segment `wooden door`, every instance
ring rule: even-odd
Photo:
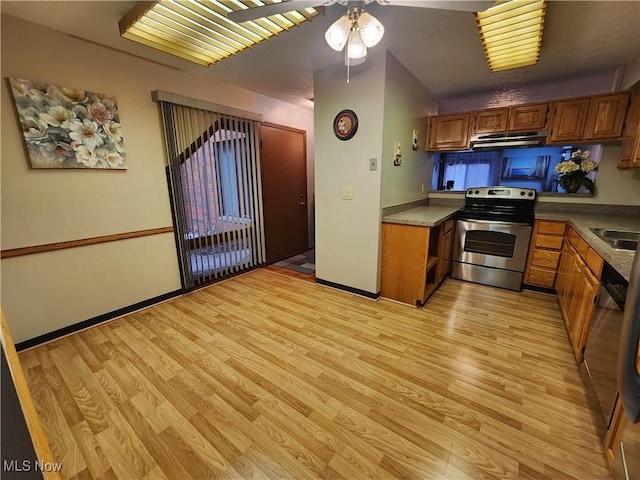
[[[485,133],[499,133],[507,131],[507,126],[509,110],[508,108],[499,108],[497,109],[492,109],[477,111],[475,115],[474,131],[476,134]]]
[[[547,128],[547,122],[548,102],[535,104],[522,105],[511,107],[509,113],[509,131],[517,131],[540,130]]]
[[[577,141],[582,140],[589,103],[589,98],[580,98],[582,99],[565,100],[557,101],[555,105],[555,113],[549,138],[549,142]]]
[[[639,149],[640,143],[640,87],[633,91],[631,100],[631,104],[627,113],[621,148],[617,168],[629,168],[633,166],[640,166],[640,153]]]
[[[622,130],[629,101],[629,94],[626,92],[599,96],[591,98],[583,137],[585,140],[604,139],[616,139],[622,137]]]
[[[429,118],[428,141],[428,150],[435,151],[441,151],[465,149],[469,147],[471,115],[468,111],[467,113],[448,115],[433,116]]]
[[[261,138],[262,192],[264,207],[264,225],[267,263],[271,264],[304,252],[308,249],[307,182],[306,155],[306,131],[262,122],[260,129]]]

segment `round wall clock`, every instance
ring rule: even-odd
[[[357,131],[358,125],[358,119],[355,113],[352,110],[346,109],[339,112],[334,119],[333,126],[334,133],[339,140],[348,140],[352,138]]]

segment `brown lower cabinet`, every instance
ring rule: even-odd
[[[524,277],[524,284],[551,289],[555,287],[556,276],[562,248],[567,223],[556,221],[536,220],[534,224],[526,267]]]
[[[571,227],[564,242],[556,282],[556,286],[560,307],[574,354],[578,363],[582,362],[585,347],[593,313],[595,298],[598,290],[603,261]]]
[[[449,219],[439,225],[432,227],[387,223],[382,223],[381,296],[408,304],[417,305],[424,304],[449,272],[451,264],[451,255],[453,243],[453,219]]]

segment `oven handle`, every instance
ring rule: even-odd
[[[530,226],[532,225],[530,223],[510,222],[503,221],[485,220],[463,219],[458,219],[458,222],[472,223],[483,224],[490,224],[507,225]]]

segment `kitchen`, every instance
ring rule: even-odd
[[[428,193],[421,194],[422,184],[429,185],[431,167],[428,160],[412,156],[410,133],[415,127],[419,132],[421,145],[425,145],[426,124],[420,126],[409,120],[404,125],[392,116],[382,119],[379,113],[384,105],[376,103],[383,90],[368,91],[359,89],[354,75],[349,86],[344,85],[344,67],[336,68],[333,83],[323,85],[319,80],[315,112],[317,124],[330,125],[336,113],[348,105],[358,113],[361,122],[359,134],[340,146],[348,151],[346,156],[334,155],[329,151],[316,153],[316,198],[318,265],[318,276],[330,281],[374,294],[379,291],[378,245],[381,208],[423,199]],[[136,293],[125,297],[115,285],[108,286],[119,296],[116,302],[96,295],[98,307],[80,305],[83,311],[57,313],[66,307],[58,304],[54,295],[46,294],[49,287],[39,278],[47,278],[35,265],[27,265],[24,275],[3,260],[3,276],[25,282],[34,282],[34,288],[52,309],[43,314],[34,302],[24,302],[21,308],[30,310],[23,316],[37,318],[43,326],[48,317],[69,317],[77,321],[174,290],[179,286],[174,266],[153,264],[153,258],[171,258],[175,256],[171,237],[166,242],[147,244],[144,249],[132,244],[133,253],[126,254],[126,258],[135,268],[125,264],[114,270],[132,272],[135,284],[128,291]],[[133,83],[155,82],[140,73],[133,62],[122,60],[116,52],[106,53],[94,46],[80,46],[79,40],[71,40],[51,31],[16,20],[3,20],[3,54],[10,45],[13,56],[3,60],[12,74],[36,78],[42,76],[41,69],[27,61],[18,61],[18,56],[24,59],[34,56],[39,64],[55,71],[55,51],[70,51],[80,55],[105,55],[138,80]],[[638,177],[635,172],[618,172],[615,166],[620,146],[612,145],[603,148],[596,193],[591,199],[576,197],[566,201],[579,209],[592,204],[637,205]],[[158,145],[157,136],[142,121],[150,125],[158,121],[154,105],[147,105],[148,92],[137,93],[138,87],[128,85],[123,94],[138,107],[140,139],[132,139],[131,149],[142,151],[149,145]],[[79,268],[74,265],[84,260],[105,273],[104,278],[110,277],[115,268],[87,257],[59,262],[47,256],[46,268],[52,271]],[[138,185],[144,185],[156,204],[165,205],[166,186],[155,170],[149,167],[146,172],[155,180],[147,183],[142,175],[137,177]],[[131,230],[148,225],[164,225],[171,220],[165,209],[157,211],[141,202],[152,216],[151,221],[140,217],[134,226],[125,225],[123,230]],[[387,168],[387,159],[396,134],[402,135],[403,163],[399,169]],[[45,216],[36,218],[44,223],[41,233],[32,227],[29,231],[36,243],[53,242],[59,239],[44,235],[46,231],[56,232]],[[377,157],[382,165],[383,185],[366,175],[369,157]],[[364,66],[379,68],[378,73],[388,65],[393,74],[397,60],[392,57],[375,59],[372,55]],[[48,188],[44,177],[34,185],[26,179],[28,172],[20,170],[12,174],[21,178],[36,199],[36,191],[31,187]],[[432,192],[428,199],[456,200],[459,204],[464,201],[460,193]],[[333,136],[329,129],[316,127],[316,148],[331,143],[325,136]],[[182,88],[175,72],[159,69],[157,76],[174,82],[168,89]],[[581,82],[577,80],[563,90],[563,97],[595,93],[579,90]],[[6,145],[3,137],[3,156],[23,156],[20,145]],[[383,125],[391,129],[398,127],[371,152],[368,143],[382,137]],[[350,202],[339,199],[342,186],[353,186],[354,199]],[[39,39],[39,51],[29,51],[28,44],[23,47],[25,37]],[[22,225],[11,212],[3,212],[3,224]],[[21,341],[41,333],[27,330],[27,323],[15,326],[23,331]],[[98,83],[106,92],[114,78],[102,80],[92,77],[91,83]],[[100,224],[90,226],[95,231],[82,232],[79,237],[103,234]],[[21,294],[5,280],[5,298]],[[4,110],[3,125],[13,125],[15,120],[11,111]],[[197,83],[194,88],[202,98],[210,95],[203,84]],[[426,98],[433,106],[429,112],[417,112],[416,117],[436,112],[436,99]],[[73,79],[69,76],[59,72],[58,83],[69,84]],[[94,204],[105,221],[114,215]],[[109,258],[117,258],[125,252],[108,250]],[[549,197],[545,204],[565,203],[561,199]],[[161,158],[163,153],[160,147],[153,147],[153,154]],[[32,219],[33,213],[17,208],[16,212],[27,213],[23,218]],[[139,272],[149,268],[151,264],[155,270],[142,276]],[[243,107],[251,109],[254,101],[247,99]],[[404,79],[399,78],[396,91],[402,89]],[[423,92],[416,92],[412,99],[425,97]],[[46,325],[51,331],[64,325]],[[69,222],[62,221],[58,224],[74,228]],[[548,89],[557,89],[559,83],[549,85]],[[580,79],[593,78],[598,76],[583,75]],[[60,182],[69,181],[56,174]],[[90,280],[91,274],[78,276]],[[611,76],[601,83],[610,84]],[[122,177],[111,176],[109,182]],[[72,70],[75,75],[83,75],[77,70]],[[410,102],[399,97],[398,102]],[[474,106],[460,110],[475,110]],[[3,165],[3,177],[8,166]],[[53,190],[50,198],[56,198]]]

